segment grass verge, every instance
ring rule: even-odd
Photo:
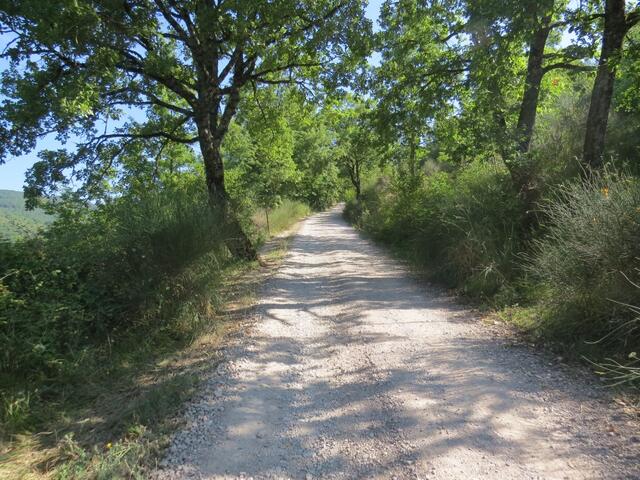
[[[272,239],[264,246],[262,262],[233,264],[211,279],[207,279],[206,272],[192,272],[203,276],[202,281],[210,280],[203,292],[188,299],[177,309],[175,319],[168,326],[152,331],[147,328],[134,329],[99,351],[88,352],[78,356],[78,363],[63,377],[35,385],[21,383],[19,379],[3,379],[1,398],[3,412],[0,445],[0,478],[9,480],[50,478],[55,479],[77,479],[146,478],[169,441],[170,434],[180,426],[179,410],[197,389],[201,372],[214,367],[219,359],[219,348],[226,335],[234,331],[255,300],[258,287],[281,263],[293,234]],[[303,214],[278,222],[280,231],[292,226]]]
[[[258,230],[264,238],[276,235],[286,230],[291,226],[293,222],[297,221],[307,216],[311,213],[309,206],[301,202],[294,200],[285,199],[277,208],[270,210],[265,210],[259,211],[254,215],[252,219]]]

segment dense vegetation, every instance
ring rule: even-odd
[[[497,2],[486,0],[470,2],[385,2],[378,41],[382,62],[372,70],[369,81],[377,105],[373,115],[388,159],[379,173],[367,177],[367,187],[347,205],[346,215],[375,238],[387,243],[433,278],[498,309],[499,315],[516,323],[534,337],[552,342],[574,355],[597,359],[610,357],[602,371],[621,381],[637,382],[636,358],[640,340],[637,306],[640,302],[640,188],[639,173],[640,137],[638,24],[640,11],[622,1],[590,2]]]
[[[142,475],[140,439],[148,439],[174,408],[157,399],[172,398],[178,405],[194,386],[190,375],[177,375],[153,389],[131,381],[132,373],[157,372],[166,359],[211,328],[225,299],[224,286],[240,271],[256,268],[257,247],[270,235],[310,212],[346,199],[345,216],[375,239],[387,244],[429,276],[489,306],[533,336],[587,356],[614,379],[637,383],[640,289],[640,8],[622,0],[384,1],[377,31],[373,31],[362,1],[275,2],[136,0],[120,2],[88,0],[60,1],[0,0],[0,29],[4,42],[0,121],[0,161],[36,150],[39,141],[55,136],[64,148],[41,150],[25,181],[26,206],[44,209],[54,221],[43,231],[19,238],[3,225],[0,249],[0,434],[8,446],[39,430],[61,430],[60,457],[50,465],[62,478]],[[91,429],[76,443],[82,416],[98,405],[110,381],[127,391],[144,392],[100,436]],[[96,439],[119,441],[117,450],[101,451]],[[87,376],[104,378],[87,386]]]

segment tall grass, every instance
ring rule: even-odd
[[[427,272],[430,276],[451,286],[459,287],[467,294],[478,297],[487,297],[502,289],[518,268],[515,259],[520,242],[518,226],[521,214],[521,207],[512,190],[507,170],[497,164],[476,162],[454,173],[439,171],[427,177],[407,180],[402,178],[382,179],[375,186],[364,191],[361,202],[350,201],[345,210],[345,215],[376,238],[394,247],[416,264],[428,267]]]
[[[60,213],[56,221],[46,233],[32,239],[0,244],[0,372],[37,372],[47,375],[55,375],[89,346],[101,344],[119,333],[152,321],[157,329],[171,314],[171,306],[194,289],[190,282],[193,278],[182,274],[195,262],[205,262],[212,273],[218,271],[229,259],[223,244],[217,216],[207,205],[206,194],[193,183],[186,183],[161,190],[123,196],[92,210],[71,205]]]
[[[637,304],[639,296],[635,284],[640,283],[640,180],[628,175],[606,171],[593,174],[589,179],[572,182],[557,189],[555,194],[542,208],[545,234],[532,245],[531,261],[528,268],[542,288],[539,300],[547,309],[544,328],[556,337],[565,338],[577,337],[617,344],[622,349],[640,340],[638,333],[621,328],[633,314],[627,306]]]
[[[294,223],[310,214],[311,210],[307,204],[296,200],[284,199],[276,208],[267,210],[259,210],[255,212],[252,218],[254,224],[263,239],[270,235],[275,235],[287,229]]]

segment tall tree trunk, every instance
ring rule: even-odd
[[[257,260],[257,253],[250,240],[242,228],[230,204],[224,181],[224,167],[221,152],[222,135],[218,135],[212,130],[209,113],[205,113],[197,118],[197,123],[199,135],[199,141],[205,169],[205,178],[211,207],[222,214],[224,234],[226,235],[225,242],[231,253],[237,257],[250,260]]]
[[[545,71],[543,65],[545,48],[551,29],[550,25],[551,15],[546,15],[541,20],[533,34],[530,41],[525,85],[517,123],[515,152],[510,155],[515,157],[511,159],[509,168],[513,183],[522,201],[524,210],[523,229],[528,232],[536,225],[537,221],[535,214],[535,205],[538,199],[539,192],[534,183],[531,168],[524,156],[529,152],[536,120],[541,84]]]
[[[617,62],[621,53],[624,37],[628,30],[625,12],[625,0],[606,0],[604,26],[602,46],[597,73],[592,92],[590,106],[587,121],[583,151],[583,162],[586,168],[599,168],[603,163],[604,147],[609,114],[613,93]]]
[[[360,165],[360,161],[356,157],[355,162],[355,180],[356,198],[360,200],[361,194],[361,184]]]
[[[519,153],[525,153],[529,151],[536,120],[541,83],[545,73],[543,66],[544,56],[544,52],[551,29],[550,25],[551,17],[545,16],[532,36],[529,47],[527,71],[525,82],[525,88],[519,114],[517,126],[517,149]]]

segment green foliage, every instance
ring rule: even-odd
[[[293,159],[294,143],[294,132],[287,102],[289,96],[272,89],[256,93],[256,97],[242,104],[238,120],[235,124],[233,134],[225,141],[224,152],[226,162],[233,166],[233,181],[231,192],[262,209],[274,209],[286,195],[293,195],[299,173]]]
[[[580,169],[578,161],[583,147],[586,118],[589,106],[589,86],[592,80],[589,76],[584,75],[569,77],[556,72],[547,78],[549,90],[545,93],[541,102],[537,125],[533,140],[533,146],[531,154],[535,159],[540,188],[552,187],[577,175]]]
[[[237,120],[233,123],[223,145],[223,156],[228,172],[227,184],[236,204],[246,211],[273,209],[286,199],[301,201],[315,210],[322,210],[336,202],[342,193],[344,186],[336,159],[340,149],[336,146],[337,126],[331,109],[319,110],[297,91],[290,88],[260,90],[241,103]]]
[[[303,177],[301,184],[300,198],[306,203],[310,205],[316,211],[327,209],[337,201],[340,197],[344,184],[337,167],[334,163],[326,163],[318,173],[312,176]]]
[[[348,179],[355,191],[356,198],[361,194],[363,180],[368,177],[376,166],[382,164],[384,146],[375,129],[373,118],[374,114],[370,104],[354,99],[349,98],[339,107],[332,112],[337,133],[337,143],[334,154],[342,175]]]
[[[227,260],[221,242],[220,222],[208,206],[206,194],[193,178],[161,189],[132,193],[91,209],[71,203],[60,209],[58,217],[47,232],[34,238],[0,245],[0,352],[0,370],[5,371],[37,371],[48,376],[59,372],[69,358],[78,358],[86,346],[104,342],[109,336],[148,321],[161,325],[163,307],[177,297],[189,294],[189,284],[181,284],[180,274],[189,264],[207,257],[209,266],[218,270]]]
[[[295,200],[285,199],[275,209],[268,211],[258,211],[254,214],[253,221],[256,226],[263,236],[267,237],[267,219],[266,215],[268,214],[269,226],[269,231],[272,236],[287,229],[295,222],[305,217],[310,214],[311,210],[309,206],[301,202]]]
[[[470,295],[484,297],[497,293],[517,272],[516,258],[521,242],[518,228],[522,210],[512,190],[508,173],[504,167],[480,162],[475,162],[455,173],[439,172],[420,180],[408,180],[396,176],[391,182],[382,181],[374,188],[365,191],[360,205],[349,205],[346,214],[356,218],[359,225],[374,236],[398,248],[415,263],[428,267],[429,275],[461,289]]]
[[[576,337],[594,341],[604,337],[607,342],[627,344],[631,349],[640,339],[636,327],[631,335],[629,330],[623,327],[633,314],[627,305],[637,305],[640,276],[640,183],[637,178],[611,172],[595,173],[590,179],[572,183],[559,188],[555,196],[543,206],[546,234],[534,243],[530,270],[546,289],[542,299],[549,312],[545,317],[545,328],[558,338],[569,339]]]
[[[230,1],[217,4],[188,0],[178,9],[172,1],[162,0],[125,3],[83,0],[48,2],[30,0],[0,1],[0,25],[10,40],[1,55],[8,64],[1,76],[3,107],[0,112],[0,161],[35,150],[37,140],[54,131],[63,142],[73,135],[78,137],[77,147],[43,151],[27,178],[29,196],[55,196],[71,185],[87,198],[100,197],[123,169],[142,168],[149,158],[160,156],[168,148],[200,144],[207,182],[223,181],[223,170],[215,158],[241,97],[249,90],[292,81],[335,84],[345,83],[357,66],[363,66],[370,47],[371,22],[364,15],[364,2],[357,0],[338,2],[334,0],[259,2]],[[127,117],[131,110],[137,111],[136,120]]]

